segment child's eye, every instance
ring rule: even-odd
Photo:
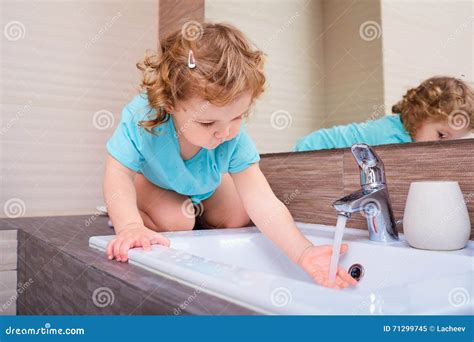
[[[205,127],[209,127],[213,125],[215,123],[213,122],[207,123],[199,122],[199,124]]]
[[[438,137],[441,139],[445,139],[446,137],[447,136],[443,133],[438,131]]]

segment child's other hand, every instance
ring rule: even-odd
[[[357,281],[348,274],[342,267],[338,266],[336,277],[334,284],[329,282],[329,271],[333,247],[329,245],[321,245],[319,246],[312,246],[303,251],[299,261],[300,266],[319,284],[326,287],[341,289],[349,286],[353,286],[357,284]],[[342,244],[340,253],[343,254],[348,250],[348,244]]]
[[[169,239],[163,236],[163,235],[144,226],[137,226],[124,229],[112,240],[107,245],[106,252],[108,259],[112,260],[115,257],[117,261],[127,262],[128,258],[128,250],[135,247],[142,247],[146,250],[151,250],[151,244],[160,244],[166,246],[170,245]]]

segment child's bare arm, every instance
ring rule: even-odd
[[[307,247],[313,245],[297,228],[291,215],[286,206],[275,196],[268,183],[265,177],[260,170],[257,162],[244,171],[236,174],[231,174],[242,201],[247,212],[254,224],[271,240],[284,251],[287,256],[293,261],[297,263],[300,256]]]
[[[332,246],[314,246],[299,230],[296,226],[290,212],[282,202],[276,198],[265,177],[256,163],[240,173],[231,174],[248,215],[258,228],[271,240],[284,251],[289,258],[303,268],[315,281],[324,286],[338,288],[342,288],[358,283],[344,270],[339,266],[335,283],[329,283],[328,279],[330,262],[332,251]],[[341,253],[346,252],[348,246],[344,244],[341,249]]]
[[[124,166],[111,156],[109,154],[106,160],[103,187],[103,194],[109,215],[112,219],[116,233],[119,234],[126,226],[143,225],[143,221],[139,213],[136,201],[136,191],[133,183],[135,172]]]
[[[110,260],[115,257],[119,261],[127,261],[128,258],[127,253],[130,248],[142,246],[145,249],[149,249],[152,243],[156,243],[165,245],[169,245],[169,240],[165,237],[157,232],[145,227],[137,206],[134,178],[135,172],[125,167],[112,157],[109,154],[106,161],[103,188],[103,194],[109,215],[111,217],[116,233],[116,237],[108,243],[106,252]]]

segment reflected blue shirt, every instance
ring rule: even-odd
[[[349,147],[356,143],[365,143],[371,146],[396,143],[405,143],[412,142],[412,138],[403,126],[400,115],[388,115],[376,120],[371,120],[361,123],[355,123],[337,126],[331,128],[318,130],[298,140],[293,149],[295,151],[303,151],[327,149],[342,148]]]
[[[149,181],[158,186],[190,197],[193,203],[197,203],[211,196],[220,183],[223,173],[239,173],[261,159],[253,142],[246,132],[242,122],[238,136],[221,144],[214,149],[210,150],[202,148],[191,159],[183,160],[180,154],[180,148],[177,134],[172,118],[154,129],[155,136],[137,125],[139,121],[153,119],[157,112],[150,106],[146,93],[135,96],[123,109],[120,122],[106,146],[109,153],[123,165],[130,169],[143,174]]]

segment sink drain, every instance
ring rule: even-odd
[[[350,266],[348,272],[351,277],[358,281],[363,277],[364,273],[364,269],[362,265],[360,264],[354,264]]]

